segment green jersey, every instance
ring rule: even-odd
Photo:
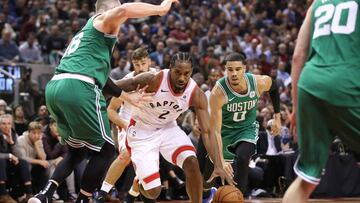
[[[302,72],[299,82],[299,87],[313,95],[337,106],[360,106],[360,23],[359,0],[316,0],[313,6],[312,15],[312,26],[310,44],[310,50],[307,62]]]
[[[248,90],[246,94],[240,94],[235,92],[231,87],[228,81],[226,76],[218,80],[218,85],[222,90],[226,98],[227,102],[222,108],[222,130],[225,128],[230,128],[234,129],[245,128],[251,125],[253,125],[256,119],[256,112],[259,95],[256,84],[255,78],[252,74],[246,73],[245,76],[247,82]]]
[[[56,73],[74,73],[84,75],[95,79],[97,85],[101,88],[105,85],[108,76],[111,69],[110,62],[112,51],[116,41],[116,36],[108,35],[103,33],[99,31],[93,26],[93,22],[94,16],[88,20],[88,21],[81,31],[76,34],[67,48],[61,60],[59,65],[56,69]]]

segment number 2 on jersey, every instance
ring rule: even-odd
[[[160,114],[158,118],[161,119],[166,119],[165,115],[167,115],[171,112],[167,110],[164,110],[164,113]]]
[[[327,4],[320,6],[316,9],[314,13],[315,21],[314,28],[313,39],[323,36],[330,35],[331,33],[338,34],[350,34],[355,31],[355,27],[357,18],[358,6],[357,2],[353,1],[346,2],[340,3],[336,5],[331,4]]]
[[[85,33],[81,32],[75,36],[71,41],[71,42],[68,46],[63,56],[63,57],[67,56],[71,54],[77,50],[80,44],[81,40],[82,36],[83,37],[84,34]]]

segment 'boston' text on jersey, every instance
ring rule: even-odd
[[[251,109],[254,108],[257,102],[257,99],[253,100],[247,101],[244,102],[234,103],[228,103],[227,106],[227,111],[232,112],[246,111]]]

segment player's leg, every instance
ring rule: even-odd
[[[102,185],[101,190],[107,193],[109,192],[116,182],[121,176],[125,169],[129,164],[131,160],[130,161],[130,156],[125,146],[126,134],[125,130],[121,130],[123,131],[119,132],[117,140],[118,142],[119,154],[117,158],[112,162],[106,175]]]
[[[249,170],[249,164],[251,157],[255,154],[258,131],[259,126],[256,120],[252,125],[247,127],[246,129],[236,130],[228,128],[226,129],[222,129],[222,139],[224,147],[225,147],[224,152],[224,156],[227,161],[233,159],[236,164],[234,168],[235,170],[234,179],[237,184],[237,188],[247,197],[247,190]]]
[[[57,126],[61,137],[61,142],[66,144],[66,140],[68,140],[72,133],[72,131],[69,125],[67,118],[67,114],[73,110],[66,108],[73,104],[70,99],[66,101],[62,101],[58,98],[66,99],[68,97],[72,98],[71,95],[67,95],[69,92],[67,88],[67,84],[63,81],[50,81],[47,86],[46,91],[46,101],[49,111],[54,118],[57,122]],[[57,188],[65,179],[72,171],[77,164],[83,160],[86,156],[87,151],[83,145],[75,144],[73,145],[69,145],[69,150],[62,161],[59,163],[50,179],[43,190],[33,198],[29,200],[30,203],[34,202],[45,202],[52,198],[53,194]]]
[[[315,97],[300,88],[298,90],[297,124],[298,140],[300,152],[298,160],[294,166],[294,170],[299,177],[293,182],[284,195],[283,202],[295,203],[300,202],[306,202],[312,192],[316,187],[320,180],[321,173],[325,165],[328,158],[328,153],[330,145],[334,138],[329,131],[331,127],[328,122],[329,114],[326,106],[326,102]]]
[[[256,147],[254,143],[246,142],[243,141],[238,144],[236,148],[236,159],[235,157],[236,163],[236,167],[235,172],[234,179],[237,184],[238,189],[245,195],[247,194],[248,177],[249,173],[249,162],[252,155],[254,155]]]
[[[190,198],[191,202],[198,203],[202,201],[203,184],[199,166],[194,146],[193,146],[189,137],[177,126],[174,127],[163,129],[162,134],[162,144],[160,148],[160,152],[166,160],[182,168],[184,172],[186,179],[186,186],[187,192]],[[169,135],[171,135],[171,139],[169,139]]]
[[[101,202],[105,200],[105,197],[107,193],[111,190],[116,182],[121,176],[127,166],[129,165],[130,161],[130,157],[128,152],[125,147],[120,149],[122,149],[119,153],[118,157],[112,162],[107,172],[104,180],[102,184],[101,189],[98,196],[95,198],[97,202]]]
[[[86,168],[82,177],[80,193],[77,199],[77,202],[88,202],[94,191],[100,184],[113,159],[115,152],[114,144],[111,135],[110,125],[107,114],[105,100],[97,86],[91,88],[94,94],[88,96],[88,103],[84,102],[80,112],[77,112],[81,117],[76,119],[81,121],[87,127],[83,130],[80,129],[74,132],[74,138],[85,143],[87,147],[95,151],[90,158]],[[71,124],[76,124],[76,121],[72,121]]]
[[[131,160],[134,166],[135,172],[140,184],[140,191],[145,197],[153,200],[157,198],[160,194],[161,190],[161,186],[159,168],[159,149],[161,141],[160,136],[158,135],[156,130],[142,129],[136,125],[135,121],[131,120],[128,128],[127,137],[127,147],[131,156]]]
[[[105,143],[100,151],[101,152],[94,152],[89,161],[85,170],[82,178],[80,194],[77,200],[77,202],[81,202],[85,203],[89,201],[89,197],[91,197],[94,191],[100,184],[103,177],[111,162],[113,156],[115,152],[115,149],[113,145],[107,142],[105,142]]]
[[[186,178],[185,183],[186,181],[186,188],[191,201],[195,203],[198,202],[200,203],[202,200],[203,184],[198,162],[196,157],[194,156],[188,156],[184,161],[182,166]]]
[[[73,170],[75,166],[79,163],[86,157],[87,151],[85,148],[77,148],[69,147],[69,149],[63,160],[59,163],[50,179],[43,190],[28,201],[31,203],[46,202],[49,200],[51,200],[53,195],[57,188]]]

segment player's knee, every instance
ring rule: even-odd
[[[159,196],[161,192],[161,186],[160,186],[147,190],[144,191],[143,194],[144,195],[148,198],[151,199],[157,199]]]
[[[118,156],[118,158],[122,164],[127,165],[129,164],[131,160],[130,157],[130,156],[127,150],[125,149],[126,150],[122,150]]]
[[[196,157],[192,156],[191,156],[187,158],[186,158],[183,164],[183,168],[185,173],[187,176],[192,175],[194,175],[200,172],[198,161]]]

